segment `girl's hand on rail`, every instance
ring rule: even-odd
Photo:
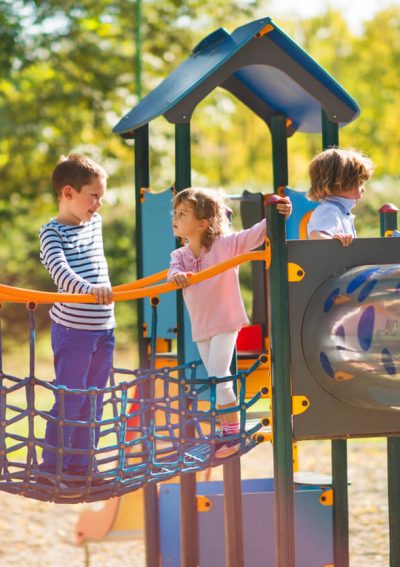
[[[190,284],[190,278],[192,277],[193,273],[194,272],[181,272],[174,274],[170,279],[170,281],[174,282],[176,284],[180,287],[185,288],[189,286]]]

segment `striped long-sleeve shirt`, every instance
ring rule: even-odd
[[[63,293],[90,293],[93,284],[110,285],[107,262],[104,254],[102,234],[102,220],[100,215],[96,212],[91,221],[75,226],[60,224],[56,219],[52,219],[40,229],[40,259],[49,272],[59,291]],[[53,321],[68,327],[87,330],[104,330],[114,328],[116,324],[114,316],[114,304],[108,305],[68,303],[59,303],[53,305],[49,314]]]

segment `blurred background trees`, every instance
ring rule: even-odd
[[[105,242],[113,284],[118,284],[134,278],[133,219],[133,147],[110,131],[119,118],[137,103],[135,87],[135,0],[0,0],[0,263],[2,283],[40,289],[53,289],[53,285],[38,259],[38,230],[56,211],[49,180],[52,170],[60,155],[76,151],[85,153],[101,163],[110,172],[108,204],[102,209],[106,227]],[[380,10],[357,34],[351,31],[343,16],[332,9],[308,19],[277,21],[279,25],[346,88],[361,106],[361,117],[341,132],[341,145],[361,148],[377,163],[376,174],[357,213],[358,230],[361,236],[378,235],[377,208],[387,200],[400,204],[400,200],[394,190],[399,179],[400,53],[400,8],[399,4]],[[232,192],[248,190],[269,192],[272,181],[270,140],[264,124],[224,91],[217,91],[200,104],[193,119],[193,183],[222,187]],[[213,0],[212,7],[202,0],[144,0],[142,7],[142,83],[144,96],[185,59],[199,40],[221,25],[229,31],[249,21],[269,14],[268,0]],[[163,189],[173,182],[173,128],[162,118],[150,126],[151,141],[152,185],[156,191]],[[314,153],[320,150],[320,137],[297,134],[290,141],[290,185],[295,188],[307,190],[307,164]],[[7,324],[19,325],[19,316],[14,314]]]

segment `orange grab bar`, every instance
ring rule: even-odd
[[[112,288],[114,292],[124,291],[141,288],[163,280],[167,278],[168,269],[162,271],[135,281],[124,284],[119,285]]]
[[[42,304],[59,302],[61,301],[71,303],[95,303],[95,297],[91,294],[74,294],[47,292],[38,291],[8,286],[0,283],[0,302],[29,303]],[[175,283],[169,282],[156,285],[147,285],[159,281],[166,278],[167,274],[167,270],[163,271],[133,282],[113,287],[113,301],[133,300],[145,297],[152,297],[175,290],[180,288]],[[265,261],[268,268],[270,257],[270,251],[267,247],[265,250],[245,253],[194,274],[191,278],[190,285],[198,283],[248,261]]]

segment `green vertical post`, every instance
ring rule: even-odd
[[[335,567],[349,567],[349,531],[348,508],[348,489],[347,442],[344,438],[337,440],[332,440],[331,445],[332,473],[332,483],[334,494],[333,517],[334,563]],[[339,139],[338,124],[330,121],[327,116],[324,110],[322,110],[322,143],[323,149],[339,145]]]
[[[142,0],[136,0],[135,3],[135,72],[136,94],[139,102],[142,96],[142,32],[141,28],[142,24]]]
[[[387,231],[397,230],[397,215],[399,210],[394,204],[388,203],[382,206],[379,211],[380,215],[380,236],[385,237]]]
[[[339,146],[339,135],[338,124],[330,121],[327,116],[324,110],[322,110],[322,146],[324,150],[330,147],[335,147]]]
[[[143,278],[143,234],[141,205],[141,189],[148,187],[150,182],[149,161],[149,139],[148,126],[147,124],[135,131],[135,166],[134,170],[135,176],[135,223],[136,263],[137,279]],[[144,488],[143,499],[144,497],[144,521],[146,556],[146,563],[147,567],[153,567],[159,564],[160,554],[159,521],[158,498],[157,488],[155,484],[147,484]],[[144,310],[143,299],[137,300],[137,323],[140,367],[147,367],[149,364],[147,350],[147,346],[143,338]]]
[[[334,554],[334,563],[335,567],[349,567],[349,534],[348,511],[348,481],[347,450],[347,442],[344,438],[331,441],[332,479],[332,485],[334,494],[333,515],[333,532]]]
[[[224,499],[225,550],[226,567],[243,567],[245,564],[244,553],[243,530],[243,517],[241,471],[240,457],[235,457],[223,465]],[[230,370],[233,375],[237,374],[237,356],[235,350],[232,360]]]
[[[387,437],[387,456],[388,478],[388,510],[389,514],[390,562],[390,567],[398,567],[400,564],[400,546],[399,542],[400,524],[400,437]]]
[[[136,275],[137,279],[143,278],[143,240],[142,211],[141,192],[142,188],[148,188],[150,183],[149,160],[149,134],[148,123],[135,131],[135,165],[134,169],[135,181],[135,232],[136,254]],[[148,358],[146,345],[143,339],[144,309],[143,299],[137,300],[137,320],[139,352],[140,367],[144,367]]]
[[[293,567],[295,562],[294,505],[293,482],[292,441],[292,405],[290,371],[290,345],[288,299],[287,255],[284,217],[277,213],[275,205],[267,208],[267,229],[271,245],[272,259],[268,277],[268,283],[270,295],[270,331],[272,362],[272,397],[275,515],[275,533],[276,567]],[[279,187],[288,185],[288,175],[286,117],[278,114],[272,118],[271,123],[274,190],[276,194]]]
[[[181,191],[191,186],[191,151],[190,128],[190,123],[176,124],[175,131],[175,188],[177,192]],[[178,290],[177,295],[177,315],[178,335],[177,337],[178,363],[182,365],[185,361],[184,322],[184,306],[182,292]],[[176,245],[179,246],[178,240]]]
[[[194,472],[180,476],[180,513],[181,567],[198,567],[199,561],[198,517],[196,491],[196,476]],[[175,186],[177,192],[191,186],[191,164],[190,123],[176,124],[175,135]],[[183,297],[180,289],[177,293],[177,322],[178,334],[177,338],[178,364],[183,364],[185,360],[185,331],[184,326],[185,322]],[[193,436],[195,432],[189,427],[184,435]]]
[[[242,567],[245,565],[244,554],[243,531],[242,510],[242,491],[241,478],[240,457],[238,456],[223,465],[224,501],[225,548],[226,567]]]
[[[387,438],[387,456],[388,486],[388,498],[389,532],[390,567],[398,567],[400,564],[400,546],[399,542],[400,524],[400,436],[391,436]],[[391,204],[386,204],[380,208],[380,234],[383,238],[387,231],[397,230],[397,218],[398,208]]]

